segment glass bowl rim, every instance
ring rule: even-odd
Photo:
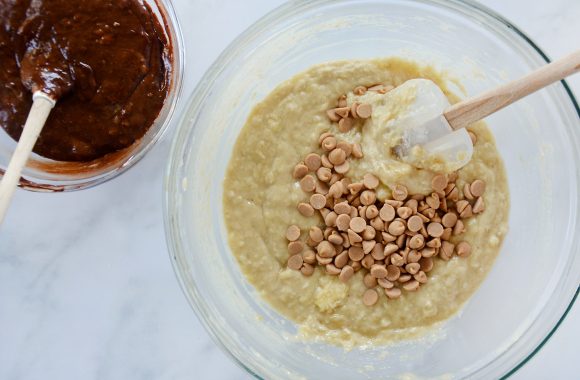
[[[169,160],[165,168],[163,188],[163,212],[166,240],[170,260],[181,289],[190,306],[208,334],[217,346],[240,367],[256,378],[261,379],[260,375],[256,373],[250,368],[227,347],[208,322],[209,317],[204,309],[203,302],[198,293],[190,294],[182,275],[182,268],[177,254],[180,250],[180,236],[174,218],[176,207],[176,203],[172,196],[176,188],[175,175],[180,168],[179,162],[182,157],[183,149],[189,140],[181,137],[188,136],[196,126],[186,127],[190,115],[198,113],[211,85],[221,72],[220,68],[237,55],[242,45],[250,40],[254,39],[266,26],[282,18],[287,18],[295,14],[297,10],[313,9],[349,0],[293,0],[285,3],[268,12],[247,28],[225,48],[203,75],[188,99],[171,145]],[[511,22],[495,11],[473,0],[411,0],[412,3],[420,3],[438,6],[455,6],[467,11],[481,14],[498,22],[503,26],[511,30],[516,38],[520,38],[540,56],[547,63],[552,62],[549,58],[532,39]],[[579,284],[567,307],[554,325],[542,340],[522,359],[511,369],[501,376],[501,379],[509,378],[535,356],[548,341],[557,330],[572,308],[580,293],[580,284]],[[566,81],[561,82],[578,116],[580,117],[580,108],[574,95]],[[194,281],[194,292],[198,291]]]

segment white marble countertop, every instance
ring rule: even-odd
[[[162,218],[162,176],[167,158],[170,134],[144,160],[126,174],[94,189],[68,194],[38,194],[18,190],[5,224],[0,231],[0,379],[12,380],[25,379],[244,379],[250,377],[229,360],[212,342],[197,320],[180,290],[167,255]],[[189,94],[197,81],[223,48],[236,36],[259,17],[282,2],[278,0],[174,0],[184,30],[187,48],[188,74],[185,93]],[[580,46],[580,2],[576,0],[485,0],[484,4],[498,11],[519,26],[551,57],[558,57]],[[580,372],[580,305],[576,304],[557,332],[540,352],[513,377],[517,379],[577,379]],[[580,95],[580,75],[570,81],[575,94]]]

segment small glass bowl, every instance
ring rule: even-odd
[[[23,171],[19,186],[26,190],[42,192],[57,192],[81,190],[92,187],[107,181],[121,174],[137,163],[159,140],[168,128],[170,124],[177,104],[181,96],[182,85],[184,72],[184,46],[182,32],[171,0],[145,0],[164,29],[167,38],[170,42],[173,64],[168,95],[158,116],[151,127],[141,139],[125,149],[108,155],[103,159],[98,159],[88,162],[65,162],[52,160],[33,153],[30,157]],[[6,169],[17,143],[0,127],[0,179]]]
[[[509,231],[491,273],[459,313],[434,329],[430,335],[383,346],[359,348],[348,351],[323,343],[298,339],[296,325],[270,307],[244,277],[228,245],[227,232],[223,220],[223,180],[235,141],[253,106],[280,83],[314,64],[332,60],[400,56],[432,65],[457,78],[463,86],[452,90],[462,96],[474,95],[521,76],[549,61],[545,55],[517,28],[492,11],[468,0],[320,0],[290,2],[261,19],[230,45],[207,72],[191,98],[176,134],[165,180],[165,221],[170,257],[186,297],[211,336],[233,359],[256,377],[270,379],[438,378],[451,379],[494,379],[509,376],[538,351],[556,329],[576,298],[580,281],[580,109],[565,83],[556,83],[485,119],[493,133],[506,167],[511,198]]]

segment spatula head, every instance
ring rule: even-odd
[[[54,100],[58,100],[64,95],[72,89],[74,83],[70,68],[66,58],[66,54],[56,43],[52,42],[42,42],[28,47],[22,59],[20,71],[22,83],[33,93],[41,92],[46,94]]]
[[[459,169],[468,163],[473,153],[473,146],[468,132],[464,129],[454,131],[442,114],[450,105],[446,97],[438,86],[430,80],[424,79],[414,79],[404,83],[400,87],[407,86],[413,89],[415,93],[414,101],[410,103],[405,111],[397,120],[399,125],[403,130],[403,136],[400,144],[394,149],[398,156],[403,160],[412,164],[417,167],[438,171],[451,172]]]

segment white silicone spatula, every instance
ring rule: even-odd
[[[27,51],[21,63],[21,78],[23,83],[33,94],[33,103],[15,151],[0,183],[0,224],[2,223],[15,190],[21,177],[21,173],[51,111],[56,104],[56,100],[69,91],[72,86],[72,81],[70,71],[60,49],[52,44],[43,44],[32,50]]]
[[[404,130],[401,144],[394,150],[403,160],[411,162],[415,159],[415,147],[420,147],[423,155],[437,156],[446,161],[450,170],[456,170],[467,164],[471,158],[473,150],[471,141],[465,127],[490,115],[524,97],[555,82],[580,71],[580,50],[553,62],[523,77],[477,96],[452,105],[446,104],[446,99],[439,87],[430,80],[418,79],[405,82],[402,86],[413,86],[417,95],[413,104],[408,107],[415,110],[411,118],[405,122],[403,126]]]

